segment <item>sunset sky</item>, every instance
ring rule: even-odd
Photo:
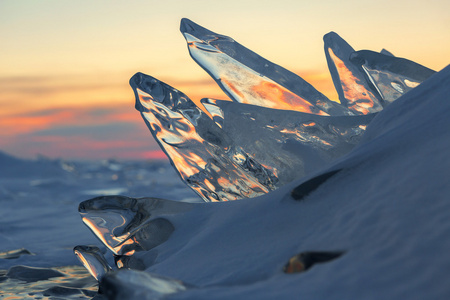
[[[185,17],[215,32],[227,35],[266,58],[298,74],[332,99],[337,99],[326,65],[322,36],[334,30],[357,50],[366,49],[378,51],[385,47],[395,55],[409,59],[438,71],[449,63],[450,45],[450,1],[442,0],[380,1],[307,1],[289,0],[267,1],[262,0],[216,1],[130,1],[0,0],[0,150],[21,157],[32,158],[39,154],[53,158],[101,159],[110,158],[159,158],[164,157],[134,106],[134,95],[127,82],[133,74],[139,71],[153,76],[177,88],[196,100],[206,97],[228,99],[211,78],[190,58],[185,41],[179,30],[180,19]]]

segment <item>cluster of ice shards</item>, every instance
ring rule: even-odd
[[[338,35],[334,32],[330,32],[324,36],[325,50],[325,54],[335,87],[338,93],[340,102],[354,113],[359,114],[375,113],[381,110],[387,105],[408,91],[417,86],[436,72],[411,61],[401,58],[397,58],[385,50],[380,53],[366,50],[356,51]]]
[[[357,52],[334,32],[325,35],[325,52],[332,76],[342,104],[330,100],[299,76],[265,59],[226,36],[219,35],[184,18],[181,22],[181,31],[186,39],[190,55],[201,67],[207,71],[233,102],[208,99],[201,100],[203,107],[198,107],[188,96],[153,77],[140,73],[133,76],[130,81],[136,97],[136,109],[140,111],[152,134],[184,181],[206,201],[224,201],[255,197],[275,189],[297,178],[301,177],[346,153],[356,145],[373,116],[385,106],[433,74],[433,71],[410,61],[385,54],[363,51]]]
[[[384,49],[381,53],[366,51],[356,51],[334,32],[325,35],[325,52],[331,74],[341,102],[331,101],[299,76],[265,59],[226,36],[217,34],[184,18],[181,22],[181,31],[185,38],[192,58],[209,73],[232,101],[227,101],[204,98],[200,108],[183,93],[153,77],[140,73],[135,74],[129,81],[136,97],[136,105],[153,136],[167,155],[183,181],[206,202],[235,200],[260,196],[313,172],[347,153],[358,143],[371,119],[384,107],[432,75],[433,71],[408,60],[395,57]],[[149,251],[168,240],[176,228],[170,215],[188,213],[196,204],[152,198],[132,198],[121,196],[106,196],[84,201],[79,208],[83,221],[113,253],[119,268],[145,269],[151,262],[141,266],[136,254]],[[132,281],[144,281],[143,294],[158,298],[170,293],[186,289],[187,285],[173,280],[135,271],[121,272],[110,272],[111,268],[96,247],[77,246],[74,251],[86,267],[97,280],[104,278],[101,284],[116,296],[132,287]],[[119,284],[124,286],[115,293],[115,287]]]

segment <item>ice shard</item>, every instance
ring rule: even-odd
[[[349,152],[359,141],[366,127],[373,118],[375,114],[356,116],[321,116],[293,111],[279,110],[227,101],[208,99],[202,99],[202,104],[211,114],[214,120],[246,153],[250,153],[253,160],[272,169],[278,180],[275,187],[280,187],[297,178],[307,175],[335,159]]]
[[[265,59],[254,52],[246,48],[229,37],[215,33],[187,19],[182,19],[180,29],[187,42],[190,55],[203,69],[208,72],[222,89],[233,101],[267,107],[281,109],[292,110],[319,115],[353,115],[348,109],[329,99],[300,77],[293,73]]]
[[[92,246],[85,246],[81,245],[74,248],[74,252],[77,257],[83,265],[96,280],[98,281],[108,272],[112,270],[111,265],[110,267],[105,258],[98,247]]]
[[[350,57],[354,50],[351,46],[336,33],[330,32],[324,36],[324,48],[327,61],[334,85],[339,96],[341,103],[357,114],[365,114],[378,112],[383,109],[381,97],[372,89],[365,76],[364,72],[350,61]]]
[[[128,256],[133,254],[137,251],[149,250],[166,241],[170,236],[174,230],[173,224],[164,217],[174,214],[186,212],[192,208],[194,204],[167,200],[155,198],[133,198],[122,196],[102,196],[81,202],[78,208],[83,221],[88,228],[96,235],[98,239],[116,255],[123,255]]]
[[[364,73],[385,102],[391,103],[405,93],[411,90],[427,79],[436,72],[412,61],[406,59],[382,54],[367,50],[355,51],[350,56],[350,61]]]
[[[277,179],[270,170],[253,160],[238,146],[233,143],[232,139],[183,93],[152,77],[138,72],[129,81],[135,93],[136,99],[136,109],[141,112],[143,118],[155,139],[167,155],[183,180],[206,201],[223,201],[254,197],[265,193],[274,188],[274,183]]]

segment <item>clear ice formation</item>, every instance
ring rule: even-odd
[[[350,55],[355,51],[347,42],[334,32],[330,32],[324,36],[324,48],[329,70],[332,76],[333,82],[338,93],[341,103],[357,114],[364,114],[380,112],[383,108],[378,95],[370,89],[369,82],[365,80],[364,73],[355,65],[350,60]]]
[[[356,144],[373,115],[363,116],[323,116],[293,111],[278,110],[226,101],[203,100],[204,107],[211,113],[213,120],[181,92],[152,77],[138,72],[130,81],[136,96],[136,108],[140,111],[150,130],[177,170],[183,180],[206,201],[217,201],[234,200],[246,197],[254,197],[275,189],[314,170],[318,167],[348,152]],[[224,107],[227,115],[219,120],[218,114],[224,113]],[[247,133],[241,129],[246,128]]]
[[[174,226],[166,219],[161,216],[169,216],[173,214],[179,214],[190,210],[194,204],[190,203],[166,200],[155,198],[133,198],[122,196],[100,196],[80,203],[79,210],[82,220],[85,224],[115,255],[119,256],[123,255],[128,256],[133,254],[137,251],[149,250],[166,241],[170,236],[174,230]],[[86,251],[82,249],[81,253],[86,258]]]
[[[386,104],[390,103],[414,88],[427,79],[436,72],[409,60],[367,50],[353,52],[350,56],[350,61],[359,68],[363,70],[366,77]]]
[[[184,182],[206,201],[224,201],[255,197],[275,189],[318,168],[350,151],[356,144],[375,113],[407,91],[429,77],[433,71],[412,62],[391,55],[362,51],[357,52],[333,31],[324,36],[325,51],[331,74],[342,104],[331,101],[300,77],[285,69],[270,62],[226,36],[220,35],[183,18],[180,29],[186,39],[191,57],[214,78],[217,83],[235,103],[231,104],[218,100],[202,99],[203,107],[198,107],[188,96],[153,77],[140,73],[135,74],[130,80],[136,99],[136,108],[141,114],[152,134],[168,157]]]
[[[411,61],[401,58],[394,57],[390,52],[384,49],[379,53],[367,50],[355,51],[347,42],[334,32],[330,32],[324,36],[325,52],[328,65],[335,86],[342,104],[347,106],[352,111],[357,114],[365,114],[378,112],[405,93],[415,87],[435,73],[434,71]]]
[[[187,42],[190,55],[205,71],[209,73],[226,94],[234,101],[277,109],[293,110],[318,115],[351,115],[352,113],[338,103],[331,101],[307,82],[297,75],[265,59],[254,52],[246,48],[229,37],[215,33],[187,19],[182,19],[180,29]]]
[[[74,252],[76,256],[93,277],[98,281],[108,272],[112,270],[111,266],[107,262],[99,248],[94,246],[85,246],[81,245],[74,248]]]
[[[225,201],[258,196],[268,192],[273,181],[267,168],[252,160],[240,147],[236,147],[229,136],[184,94],[162,82],[150,76],[138,72],[129,81],[135,93],[136,99],[136,109],[140,111],[143,118],[155,139],[169,158],[183,180],[206,201]]]
[[[360,116],[322,116],[293,111],[278,110],[233,102],[209,99],[202,99],[202,104],[211,114],[214,120],[225,132],[228,136],[233,137],[233,141],[247,153],[251,153],[252,159],[270,167],[277,179],[276,187],[280,187],[290,182],[294,178],[299,178],[308,174],[350,151],[359,141],[366,127],[376,114],[372,114]]]

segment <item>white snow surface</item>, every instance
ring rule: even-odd
[[[447,257],[450,250],[450,65],[380,112],[369,125],[361,143],[347,155],[307,177],[299,179],[275,191],[257,198],[217,203],[199,203],[189,212],[165,217],[175,225],[175,231],[166,242],[149,251],[135,254],[136,261],[147,267],[145,271],[183,281],[188,286],[186,290],[168,295],[168,299],[444,299],[450,299],[450,261]],[[21,264],[46,267],[78,264],[71,249],[78,244],[99,244],[84,226],[78,216],[77,206],[80,201],[108,190],[135,197],[149,196],[177,200],[192,200],[195,195],[185,187],[167,164],[137,167],[136,163],[123,164],[111,162],[98,164],[69,164],[62,161],[23,161],[1,154],[0,185],[0,252],[24,247],[37,255],[8,260],[0,259],[0,270]],[[316,265],[302,273],[284,274],[283,267],[293,255],[309,251],[345,251],[342,256],[334,260]],[[291,197],[291,190],[310,179],[333,170],[341,170],[298,202]]]

